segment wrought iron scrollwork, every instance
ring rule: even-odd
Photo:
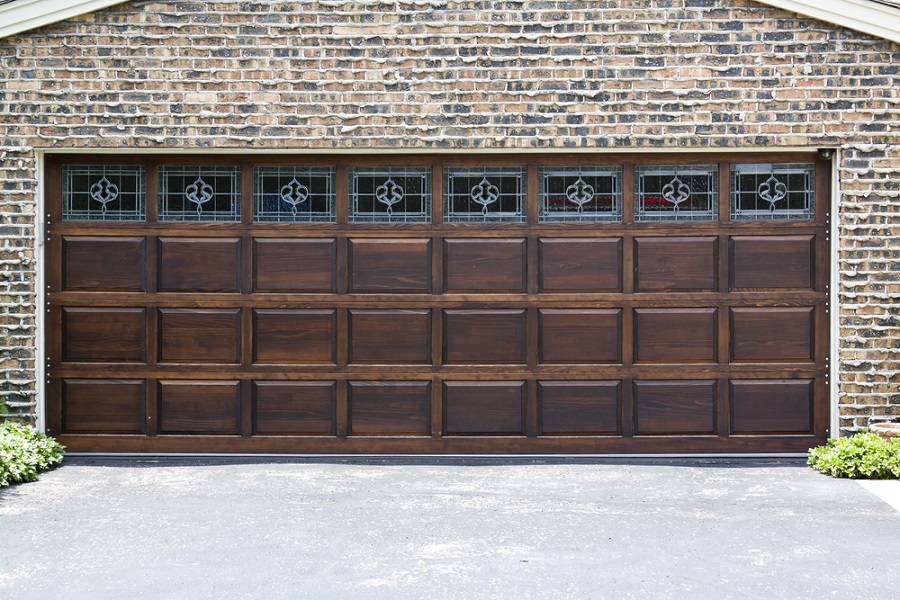
[[[689,186],[683,182],[677,176],[662,188],[662,195],[664,199],[674,205],[674,208],[677,213],[679,205],[688,200],[691,192]]]
[[[583,212],[583,206],[594,198],[594,188],[586,182],[580,176],[577,180],[566,189],[566,198],[571,202],[577,205],[579,214]]]
[[[309,196],[309,191],[307,187],[301,183],[294,177],[291,181],[283,186],[280,191],[280,197],[282,201],[288,204],[291,208],[292,215],[296,217],[298,213],[298,206],[306,202]]]
[[[487,216],[490,205],[498,200],[500,195],[498,187],[491,183],[485,176],[480,183],[472,187],[470,194],[473,201],[482,206],[482,215]]]
[[[212,199],[214,194],[214,190],[212,186],[203,181],[202,177],[198,177],[194,182],[185,188],[185,196],[187,200],[197,205],[197,213],[199,217],[202,213],[202,205]]]
[[[758,191],[759,197],[768,202],[770,211],[774,213],[776,209],[776,203],[783,199],[787,196],[787,188],[786,184],[780,181],[772,174],[768,179],[759,186]]]
[[[377,201],[387,206],[387,213],[390,217],[393,214],[392,207],[403,199],[404,195],[404,189],[391,178],[388,178],[385,182],[376,188],[375,195]]]
[[[104,217],[107,212],[107,204],[116,199],[119,195],[119,190],[117,186],[111,182],[105,176],[97,182],[92,185],[89,191],[91,198],[101,204],[101,213]]]

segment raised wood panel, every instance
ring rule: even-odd
[[[203,363],[236,363],[240,361],[240,309],[160,309],[159,314],[160,329],[159,336],[159,361],[164,362]]]
[[[62,395],[63,429],[64,433],[140,434],[144,433],[146,389],[144,380],[85,380],[67,379],[62,382]]]
[[[596,239],[584,238],[541,238],[539,242],[539,267],[540,289],[545,292],[614,292],[621,290],[621,266],[622,242],[621,238]]]
[[[715,413],[716,381],[635,381],[634,386],[635,432],[639,435],[700,434],[715,434]]]
[[[64,307],[62,311],[63,325],[63,356],[66,361],[113,362],[146,362],[145,308],[86,308]]]
[[[335,435],[335,381],[255,381],[253,386],[255,413],[255,433],[262,435]]]
[[[814,264],[814,245],[815,237],[810,235],[790,236],[735,236],[731,238],[731,289],[809,289],[813,287]]]
[[[446,381],[444,385],[444,434],[449,435],[524,435],[525,431],[524,415],[525,381],[482,381],[478,382]]]
[[[431,289],[431,241],[426,239],[350,239],[350,289],[354,292],[372,292],[429,293]]]
[[[717,328],[716,309],[708,308],[648,309],[635,309],[635,361],[647,363],[707,363],[716,361],[716,336]]]
[[[643,292],[678,291],[715,291],[717,284],[717,238],[697,237],[642,237],[634,239],[635,249],[635,290]]]
[[[444,311],[444,363],[451,364],[520,364],[525,363],[525,311],[520,309],[503,309],[463,310],[449,309]]]
[[[542,435],[616,435],[620,433],[621,395],[621,381],[541,381],[539,387],[540,431]]]
[[[813,420],[813,379],[797,379],[795,380],[771,380],[751,381],[732,380],[730,384],[731,392],[731,410],[732,432],[736,434],[808,434],[812,432]]]
[[[731,308],[731,334],[732,362],[804,362],[813,360],[813,307],[774,307],[770,308]]]
[[[240,239],[204,238],[159,238],[159,290],[164,291],[193,292],[238,292],[240,288]]]
[[[198,434],[237,434],[240,430],[240,383],[235,381],[159,381],[159,403],[160,433],[167,434],[193,433]]]
[[[349,385],[350,393],[350,435],[428,435],[430,431],[430,382],[418,381],[387,381],[383,382],[363,381],[350,381]]]
[[[621,309],[544,309],[539,311],[540,362],[547,363],[591,364],[614,363],[621,363]]]
[[[62,289],[69,291],[123,291],[140,292],[146,290],[145,259],[145,239],[141,237],[87,237],[63,236],[62,241]]]
[[[351,363],[386,364],[426,364],[431,362],[431,310],[350,310],[350,341],[349,354]]]
[[[336,359],[335,322],[335,311],[330,309],[320,310],[254,309],[253,316],[254,347],[253,358],[255,363],[294,364],[334,364]]]
[[[336,240],[330,239],[254,239],[254,290],[263,292],[334,292],[335,286]]]
[[[525,239],[448,239],[444,241],[445,271],[445,291],[454,293],[461,292],[525,292]]]

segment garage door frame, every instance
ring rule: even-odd
[[[368,452],[379,446],[383,452],[460,453],[472,452],[489,453],[493,449],[502,453],[565,453],[572,452],[607,453],[616,446],[607,440],[513,439],[478,438],[451,442],[441,447],[426,447],[400,439],[386,441],[380,438],[375,440],[355,440],[352,448],[341,442],[322,442],[321,447],[325,453]],[[469,161],[480,163],[536,164],[542,161],[607,164],[624,158],[626,164],[687,162],[685,163],[711,163],[709,154],[686,155],[573,155],[563,154],[541,155],[480,155],[463,158],[437,154],[434,160],[459,164]],[[745,162],[778,162],[806,160],[818,163],[816,208],[820,223],[825,223],[822,212],[830,209],[832,203],[827,192],[830,188],[832,175],[829,166],[812,154],[775,153],[771,154],[732,154],[727,159]],[[204,451],[217,452],[292,452],[292,444],[283,438],[261,445],[239,441],[229,446],[229,442],[216,437]],[[709,440],[699,443],[689,439],[685,452],[756,452],[758,444],[751,440],[743,443],[732,437],[730,443],[724,444],[719,440]],[[121,440],[119,436],[104,436],[99,440],[94,436],[97,451],[113,451],[126,447],[131,451],[142,452],[160,451],[160,447],[132,439]],[[235,156],[217,157],[216,162],[233,163],[237,160],[256,163],[299,162],[319,160],[323,157],[292,157],[273,161],[270,157],[251,154],[239,159]],[[672,446],[664,441],[657,443],[647,441],[638,449],[625,449],[624,452],[659,453],[672,453]],[[376,164],[385,162],[383,158],[355,157],[328,155],[329,160],[343,163]],[[824,415],[819,411],[817,422],[818,439],[827,435],[830,403],[826,401]],[[779,452],[790,451],[801,452],[808,441],[782,439]],[[166,451],[189,452],[196,446],[193,440],[185,439],[172,442]],[[173,156],[151,157],[145,155],[126,158],[126,162],[173,162]],[[822,269],[825,260],[831,263],[831,252],[829,248],[817,252],[818,273],[825,271],[826,281],[831,269]],[[110,157],[101,155],[78,155],[77,161],[110,162]],[[74,157],[50,154],[48,158],[51,165],[59,161],[72,161]],[[187,157],[183,162],[210,164],[209,157]],[[720,198],[727,196],[727,178],[723,178],[720,168]],[[62,437],[78,449],[81,437],[68,435]],[[408,156],[396,155],[389,158],[392,163],[413,160]],[[655,230],[651,224],[641,224],[642,232]],[[824,396],[829,396],[827,389],[830,384],[826,379]],[[53,432],[52,419],[48,419],[48,429]],[[829,354],[830,346],[825,343],[825,355]],[[416,158],[431,161],[432,156]],[[51,194],[52,182],[46,189]],[[607,223],[599,226],[610,228]]]

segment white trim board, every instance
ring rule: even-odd
[[[802,15],[811,17],[878,37],[900,43],[900,7],[881,3],[877,0],[755,0],[760,3],[780,8]],[[13,35],[119,4],[123,0],[17,0],[0,5],[0,38]]]
[[[900,43],[900,8],[870,0],[755,0],[762,3],[845,27],[892,41]]]
[[[123,0],[13,0],[15,1],[0,5],[0,38],[6,37],[41,27],[123,3]]]

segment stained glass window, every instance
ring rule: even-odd
[[[737,220],[804,219],[812,219],[814,215],[814,165],[810,163],[800,164],[738,164],[731,167],[731,218]]]
[[[94,220],[133,221],[145,219],[145,172],[142,166],[100,166],[66,165],[63,169],[63,219],[68,220]]]

